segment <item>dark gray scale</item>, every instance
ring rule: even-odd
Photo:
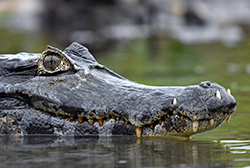
[[[58,56],[52,55],[48,55],[44,58],[43,63],[44,67],[48,70],[53,71],[60,65],[62,60]]]

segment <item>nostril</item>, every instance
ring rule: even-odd
[[[212,84],[212,82],[208,81],[204,82],[201,82],[200,85],[201,87],[206,88],[210,87]]]

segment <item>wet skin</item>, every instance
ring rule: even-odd
[[[98,63],[86,48],[77,43],[73,43],[63,51],[50,46],[41,54],[21,53],[13,55],[0,55],[0,108],[1,116],[0,125],[2,134],[23,134],[21,135],[33,134],[74,135],[74,136],[89,135],[107,136],[118,135],[157,136],[175,136],[188,137],[194,134],[209,131],[214,129],[221,125],[225,120],[229,121],[230,117],[236,108],[236,102],[230,91],[215,83],[208,81],[202,82],[198,85],[194,85],[185,87],[169,86],[163,87],[149,86],[136,83],[126,79]]]

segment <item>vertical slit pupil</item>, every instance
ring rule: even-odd
[[[52,68],[53,64],[53,57],[50,57],[50,65]]]
[[[60,64],[62,60],[58,56],[54,55],[48,55],[46,56],[45,57],[43,63],[45,68],[48,70],[52,71],[56,69]]]

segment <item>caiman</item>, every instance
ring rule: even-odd
[[[208,81],[202,82],[198,85],[193,85],[185,87],[177,86],[149,86],[133,82],[121,76],[97,62],[86,47],[74,42],[63,51],[50,46],[41,54],[26,53],[10,54],[0,55],[0,134],[16,134],[20,135],[41,134],[47,134],[59,136],[101,136],[130,135],[139,137],[144,136],[173,136],[188,137],[194,134],[205,132],[215,129],[225,121],[229,121],[232,114],[236,108],[236,101],[229,91],[216,83]]]

